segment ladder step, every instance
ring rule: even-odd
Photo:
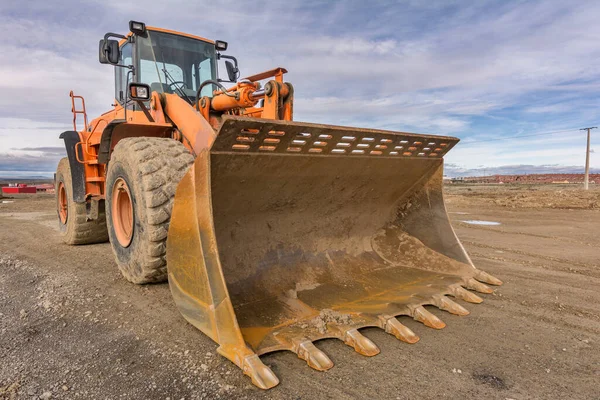
[[[103,177],[88,177],[90,178],[86,178],[86,182],[104,182],[105,180],[105,178]]]

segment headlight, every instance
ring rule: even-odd
[[[146,30],[146,28],[145,23],[134,21],[130,21],[129,24],[130,31],[133,33],[141,35],[145,34]]]
[[[150,99],[150,95],[151,93],[149,85],[140,83],[129,83],[129,95],[132,100],[140,100],[145,101]]]

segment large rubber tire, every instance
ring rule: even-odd
[[[74,245],[100,243],[108,241],[108,235],[106,223],[106,218],[102,202],[99,208],[98,219],[88,220],[86,209],[86,203],[74,203],[73,196],[71,172],[68,158],[62,158],[59,162],[57,167],[55,183],[55,192],[57,211],[60,233],[63,239],[66,244]],[[61,219],[61,192],[63,197],[63,205],[66,205],[66,214]]]
[[[113,151],[108,167],[107,180],[107,219],[110,241],[120,271],[127,280],[137,284],[160,282],[167,280],[166,255],[166,242],[175,192],[179,182],[193,163],[194,159],[188,150],[179,142],[172,139],[141,137],[121,139]],[[122,232],[119,228],[119,205],[113,204],[113,196],[121,196],[114,190],[123,190],[123,181],[126,186],[133,211],[133,222],[128,244],[124,245],[120,242],[116,232]]]

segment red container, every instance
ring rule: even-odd
[[[2,192],[5,194],[34,194],[38,191],[37,190],[35,186],[28,186],[24,184],[20,184],[16,186],[10,186],[2,187]]]

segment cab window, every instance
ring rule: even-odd
[[[185,36],[149,30],[147,36],[137,38],[136,49],[139,69],[136,78],[137,82],[149,84],[151,90],[161,93],[174,93],[190,102],[195,99],[196,93],[202,82],[208,79],[216,79],[216,54],[214,44]],[[212,89],[210,84],[202,91],[202,95],[211,95]]]

